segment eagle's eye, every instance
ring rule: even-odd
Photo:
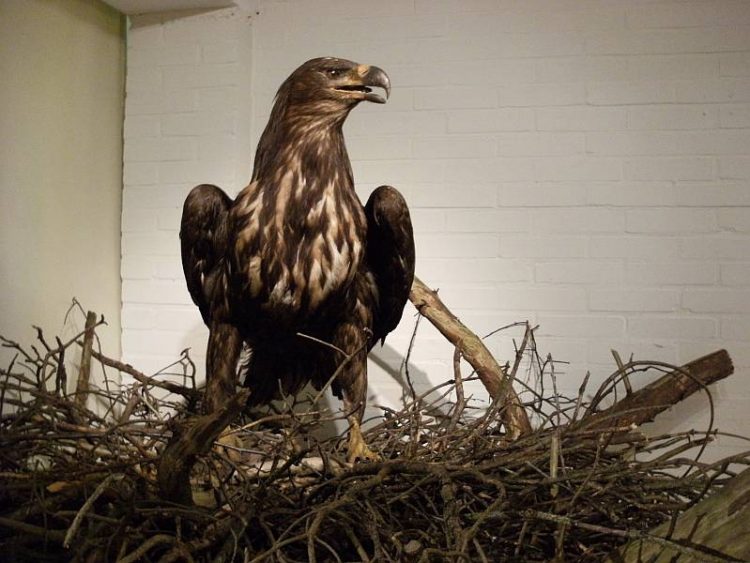
[[[330,78],[337,78],[342,75],[345,71],[344,69],[334,68],[330,69],[326,69],[325,74]]]

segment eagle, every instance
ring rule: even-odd
[[[281,394],[294,394],[309,382],[319,390],[336,374],[331,390],[343,403],[349,424],[348,461],[378,459],[362,439],[361,424],[367,393],[367,353],[399,323],[414,278],[415,254],[412,224],[405,198],[391,185],[375,188],[364,207],[355,192],[353,174],[343,135],[343,125],[351,110],[362,102],[385,103],[390,93],[390,77],[380,68],[332,57],[310,59],[294,71],[279,87],[268,123],[257,145],[251,182],[233,199],[215,185],[205,184],[193,188],[184,202],[180,232],[183,269],[190,294],[208,328],[204,408],[209,412],[219,410],[236,391],[239,370],[246,373],[244,384],[250,388],[250,405],[266,404]],[[242,370],[236,369],[244,346],[252,351]]]

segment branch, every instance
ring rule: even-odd
[[[30,535],[38,537],[58,543],[62,543],[65,535],[64,531],[56,529],[52,529],[47,527],[42,527],[30,524],[10,518],[0,516],[0,526]]]
[[[85,323],[85,333],[83,341],[80,369],[78,376],[75,401],[81,407],[85,406],[88,395],[90,378],[91,360],[94,336],[94,329],[97,319],[95,311],[88,311]]]
[[[112,359],[92,349],[92,356],[105,366],[110,367],[124,373],[128,374],[140,383],[147,386],[152,386],[160,388],[172,393],[181,395],[188,399],[196,400],[202,397],[202,392],[179,384],[166,381],[160,381],[153,377],[148,376],[134,368],[129,364]]]
[[[94,492],[85,502],[81,508],[77,513],[63,540],[63,545],[65,548],[69,548],[73,539],[78,531],[86,514],[91,508],[97,499],[104,491],[109,484],[115,480],[122,478],[122,475],[115,474],[111,474],[98,485]]]
[[[425,316],[460,352],[474,369],[493,400],[504,406],[502,417],[509,436],[514,439],[531,432],[531,426],[527,415],[509,380],[506,372],[493,357],[480,338],[468,329],[442,302],[435,291],[430,289],[415,277],[410,295],[410,299],[421,315]]]
[[[648,385],[626,396],[611,407],[603,411],[585,416],[580,423],[588,429],[614,426],[625,427],[633,424],[638,425],[653,420],[655,416],[699,390],[732,374],[734,369],[731,359],[726,350],[723,349],[693,361],[676,370],[670,372]],[[629,362],[623,366],[623,370],[644,365],[645,362]],[[647,364],[654,365],[654,361]]]
[[[193,504],[189,476],[197,456],[207,453],[210,449],[214,441],[230,422],[236,416],[242,411],[250,394],[250,390],[244,389],[233,396],[229,402],[220,409],[210,414],[197,418],[185,432],[175,432],[172,439],[165,449],[160,460],[158,470],[158,480],[161,493],[166,500],[188,505]]]

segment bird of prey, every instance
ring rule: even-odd
[[[294,394],[308,382],[321,389],[345,360],[331,388],[342,401],[350,424],[347,459],[377,459],[364,442],[360,428],[367,392],[367,352],[398,325],[413,282],[415,259],[412,225],[405,200],[395,188],[383,185],[373,191],[364,207],[358,199],[342,129],[349,112],[362,102],[386,103],[391,83],[383,69],[338,58],[326,57],[309,60],[294,71],[279,88],[269,120],[257,147],[251,181],[233,200],[214,184],[194,187],[184,202],[180,234],[183,267],[188,289],[208,328],[205,405],[208,411],[218,410],[236,390],[238,360],[244,344],[252,349],[244,383],[251,388],[250,403],[268,403],[281,393]]]

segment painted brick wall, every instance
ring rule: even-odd
[[[245,6],[230,10],[178,12],[131,17],[128,35],[128,62],[124,135],[124,187],[122,229],[122,276],[123,280],[122,337],[124,359],[145,371],[153,372],[173,362],[184,348],[193,348],[199,366],[203,362],[206,332],[186,289],[181,266],[178,234],[182,203],[192,186],[201,183],[216,183],[234,195],[246,182],[251,170],[250,145],[253,10]]]
[[[540,324],[538,339],[543,352],[570,363],[558,367],[558,386],[574,391],[588,369],[596,382],[612,372],[611,348],[623,355],[681,363],[724,346],[729,349],[739,373],[717,387],[718,425],[723,430],[748,433],[745,410],[750,407],[750,133],[750,3],[742,1],[474,0],[351,0],[261,1],[232,10],[133,19],[129,40],[128,93],[125,129],[125,195],[123,225],[123,349],[126,360],[153,369],[170,361],[185,346],[204,352],[205,332],[184,288],[179,262],[177,234],[181,202],[191,185],[210,180],[235,193],[249,178],[253,147],[265,124],[276,88],[292,69],[307,58],[331,54],[381,66],[390,74],[394,90],[387,106],[364,105],[353,112],[345,129],[360,194],[364,199],[381,182],[399,187],[410,202],[417,235],[418,275],[439,290],[446,303],[480,334],[521,319]],[[371,390],[381,401],[392,402],[401,394],[396,372],[405,352],[415,321],[410,307],[402,324],[372,360]],[[411,375],[422,388],[451,377],[451,348],[424,322],[412,354]],[[695,397],[659,425],[662,430],[706,426],[706,398]],[[511,359],[511,337],[495,336],[486,341],[501,359]],[[736,446],[728,440],[720,440],[725,451]]]

